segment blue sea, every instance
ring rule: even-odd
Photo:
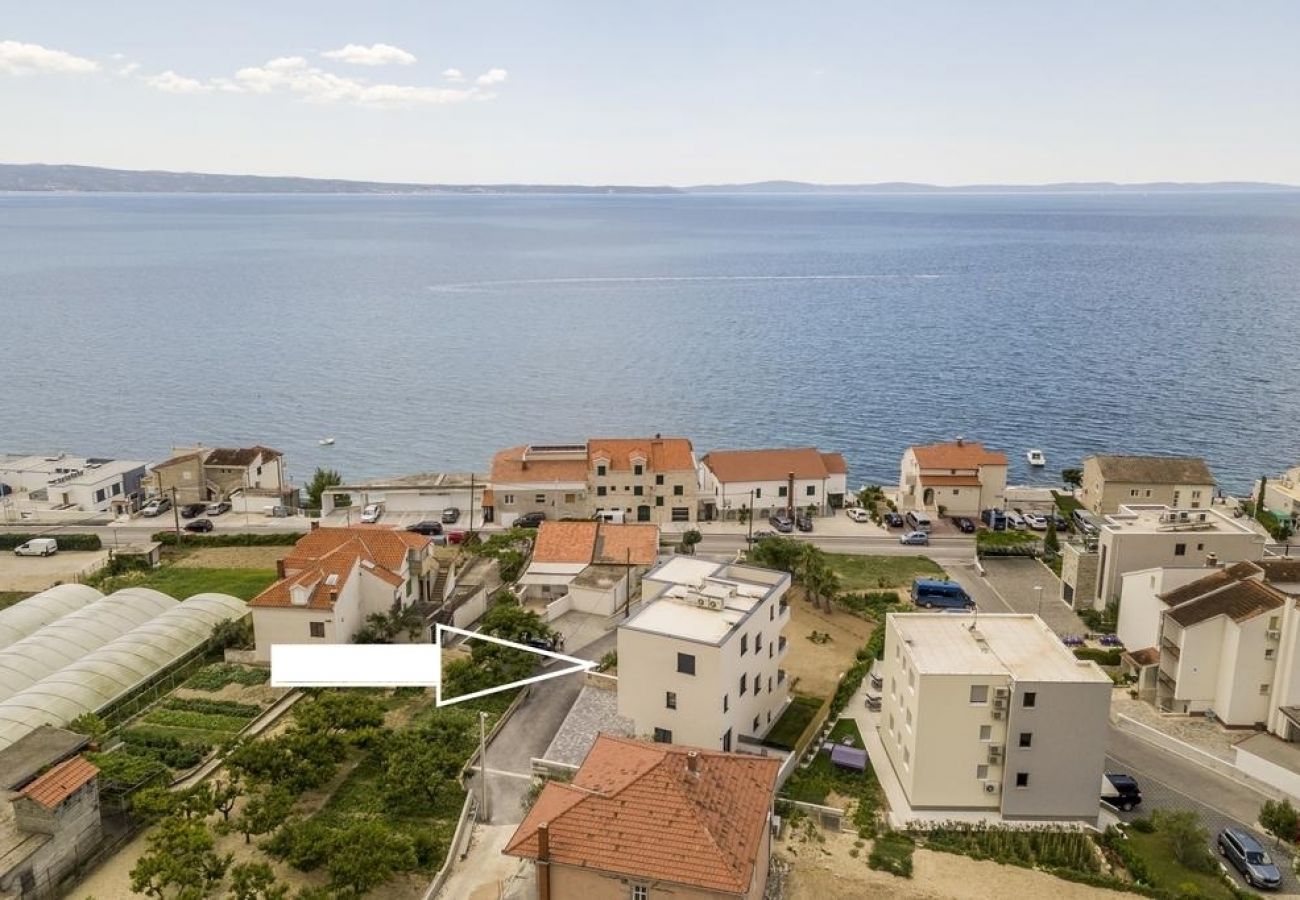
[[[701,454],[709,449],[810,444],[846,453],[852,484],[896,480],[899,454],[909,444],[963,435],[1009,451],[1013,481],[1049,480],[1093,451],[1204,454],[1226,489],[1243,492],[1253,478],[1300,462],[1300,194],[1030,195],[635,196],[0,195],[0,451],[50,451],[158,459],[174,444],[264,443],[287,451],[290,475],[303,481],[316,465],[334,465],[349,479],[426,470],[485,470],[493,450],[517,443],[658,432],[689,435]],[[1036,477],[1023,463],[1030,446],[1046,451],[1049,469]]]

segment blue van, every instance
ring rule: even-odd
[[[996,531],[1002,531],[1006,530],[1008,526],[1008,522],[1006,514],[1002,510],[994,509],[984,509],[981,514],[981,519],[986,526],[991,530]]]
[[[916,606],[921,608],[958,609],[974,609],[975,603],[962,587],[955,582],[926,579],[915,579],[911,589],[911,597]]]

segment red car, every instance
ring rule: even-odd
[[[446,531],[445,536],[448,544],[459,544],[463,543],[466,537],[466,531],[454,530],[452,531]]]

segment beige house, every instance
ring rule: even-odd
[[[783,710],[789,695],[785,671],[780,666],[788,648],[782,632],[790,617],[784,598],[791,582],[789,574],[751,566],[721,563],[688,556],[674,556],[642,577],[642,600],[617,633],[619,672],[618,713],[633,722],[637,733],[664,742],[728,751],[739,745],[741,738],[762,738]]]
[[[1282,476],[1265,480],[1264,504],[1265,508],[1284,518],[1291,518],[1294,522],[1300,515],[1300,465],[1286,471]],[[1259,485],[1258,480],[1252,492],[1252,497],[1258,497]]]
[[[1203,458],[1098,454],[1086,457],[1083,462],[1083,482],[1079,500],[1086,509],[1097,515],[1114,513],[1127,504],[1162,505],[1184,509],[1209,508],[1215,493],[1215,481]]]
[[[742,508],[748,508],[761,520],[783,509],[804,512],[811,506],[817,515],[826,515],[843,506],[847,485],[847,467],[841,454],[824,452],[810,448],[747,450],[714,450],[699,460],[701,517],[706,520],[737,518]]]
[[[879,735],[889,761],[912,809],[989,811],[1008,819],[1097,820],[1098,788],[1103,771],[1112,680],[1093,662],[1078,660],[1037,616],[1010,614],[907,613],[887,615]]]
[[[978,517],[983,509],[1004,508],[1007,479],[1007,459],[1004,453],[985,449],[982,444],[959,438],[952,442],[908,447],[901,460],[898,503],[905,510],[924,510],[938,515]]]
[[[280,504],[293,492],[284,473],[283,453],[260,445],[247,448],[174,448],[172,457],[151,467],[150,494],[170,496],[174,489],[176,502],[183,504],[226,500],[237,492],[265,497],[269,503]]]
[[[509,527],[520,514],[539,512],[552,520],[567,518],[592,518],[594,507],[588,496],[586,443],[563,445],[533,445],[514,447],[499,451],[493,458],[491,470],[491,502],[483,498],[492,520]]]
[[[548,622],[571,610],[608,617],[623,609],[639,587],[642,574],[657,561],[659,553],[659,527],[652,524],[616,524],[598,520],[562,522],[547,520],[540,526],[527,567],[516,583],[516,592],[526,602],[546,603]]]
[[[505,854],[533,860],[536,900],[660,900],[763,900],[769,867],[773,796],[780,762],[774,758],[698,750],[679,746],[647,743],[600,734],[570,783],[548,782],[504,849]]]
[[[1070,545],[1063,555],[1062,582],[1062,599],[1078,608],[1088,606],[1101,610],[1111,603],[1119,602],[1125,574],[1153,568],[1201,566],[1209,556],[1224,563],[1260,559],[1267,538],[1252,528],[1247,521],[1223,514],[1217,509],[1177,509],[1161,505],[1124,505],[1116,512],[1103,517],[1094,549]],[[1090,585],[1081,581],[1088,576],[1093,579]]]
[[[272,644],[350,643],[369,615],[393,613],[430,598],[437,567],[428,537],[378,526],[356,526],[348,528],[317,527],[300,539],[288,556],[279,562],[279,579],[250,601],[256,645],[255,659],[268,662]]]

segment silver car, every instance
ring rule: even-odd
[[[382,505],[377,503],[367,505],[363,510],[361,516],[361,522],[364,524],[370,524],[378,522],[382,515],[383,511]]]
[[[1249,832],[1241,828],[1229,827],[1221,831],[1216,841],[1218,850],[1240,873],[1249,886],[1257,888],[1274,890],[1281,886],[1281,872],[1261,845]]]

